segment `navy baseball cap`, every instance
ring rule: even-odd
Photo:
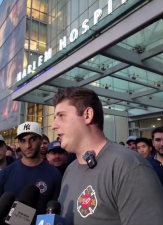
[[[66,150],[61,148],[61,142],[58,140],[51,142],[48,146],[48,153],[51,151],[55,151],[66,152]]]

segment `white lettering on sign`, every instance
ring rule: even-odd
[[[95,11],[94,14],[94,25],[96,25],[99,21],[100,17],[101,19],[102,13],[103,13],[101,9],[99,9]]]
[[[27,74],[29,74],[37,69],[37,65],[35,60],[32,65],[28,65],[26,70],[25,68],[23,71],[24,72],[19,72],[17,75],[17,81],[19,81],[23,78],[27,76]],[[48,61],[52,56],[52,48],[51,48],[43,54],[45,55],[43,56],[42,55],[38,57],[38,67],[42,65],[44,61],[45,62]],[[94,13],[94,25],[96,25],[99,23],[100,19],[101,18],[103,13],[102,9],[97,9]],[[69,39],[71,43],[77,40],[79,36],[79,30],[75,28],[71,31]],[[67,38],[65,35],[63,38],[59,40],[59,52],[67,47]],[[89,19],[85,19],[82,24],[83,32],[82,30],[82,35],[84,34],[90,29],[89,24]],[[113,0],[108,0],[108,14],[111,14],[113,10]],[[121,0],[121,4],[123,4],[128,1],[126,0]],[[42,58],[44,57],[44,59]]]
[[[111,14],[113,9],[112,2],[112,0],[108,0],[108,14]]]
[[[70,42],[74,42],[78,37],[78,30],[77,29],[73,29],[71,32],[70,37]]]
[[[32,65],[28,65],[27,74],[30,74],[32,71]]]
[[[43,59],[43,55],[42,55],[38,57],[38,67],[42,65]]]
[[[60,51],[65,48],[66,48],[67,44],[67,37],[65,36],[64,35],[63,39],[60,39],[59,44],[59,49]]]
[[[99,23],[100,19],[101,18],[103,13],[102,9],[97,9],[94,13],[94,25],[97,25]],[[73,29],[70,34],[70,41],[71,43],[75,41],[79,37],[79,33],[78,29]],[[65,35],[62,40],[61,38],[59,41],[59,51],[60,51],[66,48],[67,46],[67,38]],[[82,35],[84,34],[90,29],[89,24],[89,19],[87,19],[83,21],[82,25],[83,31],[82,30]],[[108,0],[108,14],[111,14],[113,10],[113,0]],[[121,0],[121,4],[123,4],[128,1],[126,0]]]
[[[32,67],[33,71],[36,70],[37,66],[36,65],[36,61],[33,61],[33,69]]]
[[[30,63],[27,67],[27,70],[26,68],[22,71],[24,72],[19,72],[17,75],[17,82],[21,80],[22,79],[28,75],[26,74],[30,74],[31,72],[36,70],[37,68],[37,62],[35,61],[33,61],[32,66]],[[45,62],[48,61],[52,56],[52,48],[49,49],[49,50],[44,53],[44,56],[42,55],[38,57],[38,67],[42,65],[44,61]]]
[[[25,68],[23,71],[22,78],[24,78],[27,74],[27,72]]]
[[[88,26],[89,19],[87,19],[83,21],[82,26],[82,28],[85,30],[81,33],[84,34],[89,30],[89,24]]]
[[[44,53],[44,62],[48,61],[52,56],[52,48],[49,49],[49,50]]]

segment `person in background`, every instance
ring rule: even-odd
[[[153,145],[153,141],[152,138],[149,138],[150,146],[152,146],[151,156],[152,155],[156,153],[156,151]]]
[[[14,157],[14,153],[13,149],[9,146],[5,146],[7,147],[6,154],[6,156],[9,156]]]
[[[49,142],[49,138],[44,134],[42,134],[43,141],[42,142],[40,150],[41,156],[43,160],[47,160],[46,156],[47,154]]]
[[[19,146],[16,150],[17,157],[15,158],[18,159],[22,158],[23,154]]]
[[[147,158],[148,162],[149,162],[156,172],[160,180],[162,185],[163,185],[163,125],[162,127],[158,127],[156,128],[152,131],[152,135],[153,145],[156,151],[152,156]]]
[[[40,149],[42,142],[42,137],[41,128],[38,123],[34,122],[26,122],[18,126],[16,139],[17,137],[23,155],[22,159],[19,160],[3,169],[0,173],[0,198],[4,192],[10,192],[14,194],[16,199],[25,186],[29,185],[33,185],[37,186],[40,190],[40,196],[39,201],[37,207],[37,214],[45,214],[46,212],[47,203],[51,200],[57,200],[59,196],[61,183],[62,178],[60,172],[54,167],[50,165],[45,161],[41,157],[40,153]]]
[[[138,151],[136,149],[136,141],[137,137],[135,136],[129,136],[129,138],[128,138],[126,143],[128,144],[128,148],[134,151]]]
[[[151,155],[152,147],[150,143],[149,139],[148,139],[144,137],[140,137],[142,138],[137,138],[136,141],[136,147],[138,152],[145,158],[149,157]]]
[[[119,144],[125,146],[125,143],[123,142],[119,142]]]
[[[17,155],[16,154],[16,145],[15,144],[11,144],[10,147],[13,149],[14,153],[14,157],[15,159]]]
[[[7,156],[6,155],[7,147],[5,143],[5,141],[2,135],[0,135],[0,170],[1,170],[5,167],[9,165],[14,162],[14,161],[13,157]]]
[[[74,153],[68,153],[67,162],[66,163],[68,167],[73,161],[77,159],[76,154]]]
[[[49,163],[50,164],[56,167],[57,168],[58,168],[62,175],[63,175],[67,167],[66,164],[67,157],[68,153],[63,149],[61,147],[61,142],[57,140],[52,142],[51,142],[48,147],[47,159]]]

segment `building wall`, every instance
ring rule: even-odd
[[[48,30],[47,42],[48,48],[52,47],[53,51],[53,55],[55,55],[59,50],[59,40],[63,38],[65,35],[67,38],[67,45],[70,43],[69,38],[71,31],[75,28],[79,29],[79,36],[82,35],[83,27],[82,29],[82,24],[85,19],[89,19],[89,26],[92,27],[94,22],[93,17],[94,17],[94,13],[97,9],[102,8],[103,12],[101,19],[105,17],[108,13],[108,0],[59,0],[53,1],[55,0],[49,0],[48,15]],[[120,6],[122,2],[122,0],[114,0],[113,3],[113,10],[114,10]]]
[[[104,120],[104,133],[106,137],[107,138],[112,141],[118,143],[122,141],[123,141],[125,144],[128,137],[128,118],[116,116],[109,115],[105,115]]]
[[[16,76],[18,72],[22,67],[23,62],[24,46],[25,27],[26,21],[26,0],[5,0],[0,7],[0,106],[1,104],[0,111],[0,131],[12,128],[18,124],[19,113],[20,103],[11,101],[11,92],[8,88],[16,82]]]

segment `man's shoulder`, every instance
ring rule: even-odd
[[[147,160],[141,156],[138,152],[131,150],[128,148],[124,146],[114,143],[111,142],[106,145],[106,147],[105,152],[103,156],[104,159],[110,163],[111,163],[114,165],[119,165],[118,167],[120,168],[120,165],[129,169],[133,169],[140,165],[149,166],[149,164]]]
[[[4,174],[9,173],[14,171],[14,168],[20,167],[21,163],[19,160],[17,160],[15,161],[2,169],[0,173],[0,174]]]
[[[9,156],[6,156],[6,161],[8,166],[9,165],[14,162],[16,161],[13,157]]]
[[[54,166],[49,164],[48,162],[44,161],[43,160],[43,165],[45,168],[46,173],[47,171],[54,175],[55,177],[56,175],[60,176],[60,173],[58,169]]]
[[[151,161],[155,161],[154,160],[155,155],[152,155],[146,158],[146,159],[151,162]]]
[[[78,164],[78,160],[76,158],[74,161],[69,164],[66,170],[66,171],[70,170],[74,170],[74,169]]]

